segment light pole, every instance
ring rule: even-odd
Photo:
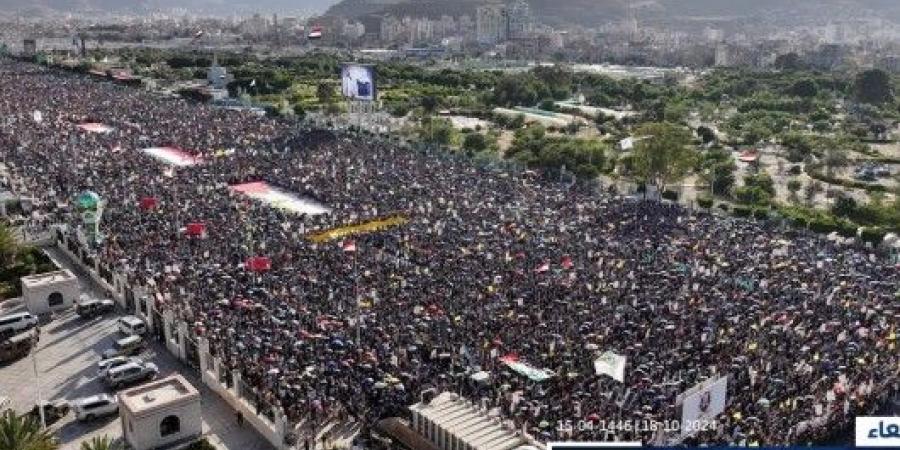
[[[34,350],[31,352],[32,358],[35,381],[37,390],[38,406],[39,414],[41,422],[42,429],[46,429],[47,427],[42,396],[41,386],[38,368],[37,363],[38,342],[34,341]]]

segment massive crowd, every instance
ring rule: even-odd
[[[765,223],[688,211],[677,205],[630,200],[579,187],[550,184],[511,173],[485,171],[460,158],[423,154],[379,138],[365,138],[162,98],[138,90],[6,60],[0,64],[0,151],[9,174],[5,187],[36,196],[35,221],[79,223],[72,201],[82,190],[95,190],[106,203],[97,257],[128,274],[130,281],[167,294],[167,304],[209,338],[214,351],[256,392],[263,407],[281,408],[291,420],[319,423],[333,410],[367,422],[402,413],[426,388],[457,391],[500,411],[507,420],[542,439],[659,441],[651,430],[607,430],[565,423],[679,419],[676,396],[704,379],[729,376],[728,403],[716,426],[690,438],[687,442],[784,444],[820,440],[855,414],[868,413],[897,388],[898,269],[861,248],[837,246],[819,237]],[[231,192],[229,184],[258,180],[315,199],[333,210],[325,215],[293,214]],[[314,243],[304,238],[308,233],[393,215],[407,217],[406,225],[354,236],[356,252],[345,251],[341,241]],[[203,159],[197,166],[173,168],[142,153],[140,149],[169,145],[181,147]],[[594,373],[593,360],[606,350],[628,357],[624,383]],[[552,378],[538,383],[505,368],[498,358],[512,354],[533,367],[552,370]],[[271,257],[270,271],[250,272],[243,263],[252,256]],[[206,238],[186,237],[183,227],[192,222],[206,223]],[[89,133],[76,127],[86,121],[114,126],[110,133]],[[159,199],[154,209],[141,209],[142,198]],[[488,372],[488,380],[472,380],[475,371]]]

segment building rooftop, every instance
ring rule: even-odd
[[[412,411],[417,412],[430,420],[446,431],[473,448],[480,450],[509,450],[531,444],[527,439],[520,434],[503,426],[499,418],[492,416],[486,412],[479,409],[469,401],[461,398],[455,394],[446,392],[437,396],[428,404],[419,403],[410,407]]]
[[[39,274],[22,277],[21,280],[23,288],[32,288],[59,282],[72,280],[77,278],[72,272],[67,269]]]
[[[159,409],[167,408],[173,405],[191,401],[200,397],[199,392],[182,376],[177,374],[172,376],[145,384],[120,392],[119,397],[120,404],[128,411],[135,415],[144,415]]]

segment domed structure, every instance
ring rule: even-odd
[[[92,191],[84,191],[77,197],[76,202],[79,209],[86,210],[90,210],[97,209],[101,202],[100,196],[96,193]]]

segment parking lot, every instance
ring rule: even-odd
[[[121,337],[117,330],[116,321],[122,311],[91,319],[82,319],[71,310],[54,316],[52,320],[40,327],[40,341],[31,355],[13,362],[0,365],[0,395],[10,397],[12,409],[19,413],[26,413],[37,403],[39,388],[44,400],[49,402],[68,401],[101,393],[115,393],[97,377],[97,365],[104,350],[111,348],[116,339]],[[270,445],[250,428],[238,426],[235,415],[225,402],[202,385],[197,374],[168,353],[161,344],[148,337],[147,348],[139,357],[157,364],[160,378],[178,372],[185,376],[202,394],[203,434],[217,447],[227,449],[270,449]],[[95,436],[107,435],[117,440],[122,434],[118,415],[89,422],[76,421],[71,411],[66,416],[51,426],[61,441],[63,450],[77,450],[82,441]],[[0,305],[0,315],[21,311],[22,307],[14,301]]]

